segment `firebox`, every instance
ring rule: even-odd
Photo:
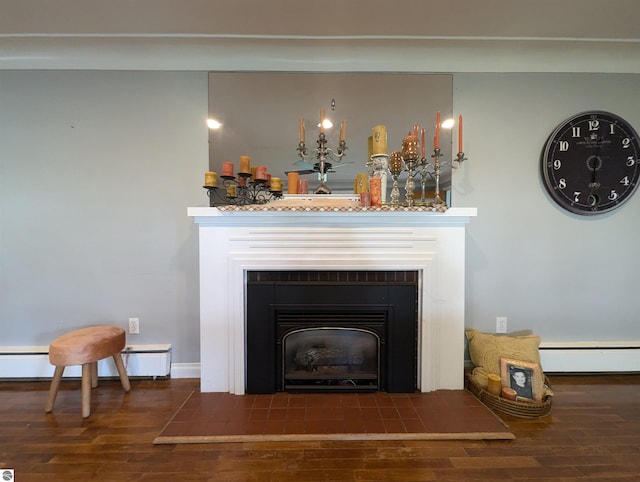
[[[278,391],[364,391],[413,392],[416,388],[418,281],[418,271],[365,271],[361,272],[317,271],[248,271],[247,276],[247,375],[246,393],[272,393]]]

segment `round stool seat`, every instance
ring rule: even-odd
[[[121,351],[125,347],[126,341],[125,330],[117,326],[95,326],[76,330],[60,336],[51,342],[49,349],[49,359],[51,364],[57,366],[69,366],[80,365],[101,360]]]

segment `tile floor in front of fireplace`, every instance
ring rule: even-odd
[[[163,437],[296,434],[391,434],[497,432],[508,431],[504,423],[467,390],[439,390],[431,393],[412,393],[408,394],[379,392],[369,393],[294,393],[280,392],[273,394],[247,395],[235,395],[227,393],[207,393],[193,392],[162,432]]]

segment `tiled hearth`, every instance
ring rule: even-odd
[[[372,393],[325,394],[278,393],[271,395],[234,395],[227,393],[193,393],[162,432],[155,443],[173,443],[181,441],[210,442],[265,440],[341,440],[382,439],[393,440],[463,438],[511,438],[509,431],[502,421],[481,404],[475,397],[465,390],[441,390],[429,393],[402,394]]]
[[[476,208],[451,208],[444,213],[405,210],[399,211],[344,212],[340,211],[225,211],[214,208],[189,208],[188,213],[199,226],[200,260],[201,392],[230,392],[238,395],[246,393],[246,378],[245,296],[247,271],[283,271],[309,270],[346,271],[415,271],[419,273],[417,389],[422,392],[444,389],[463,389],[464,355],[465,226],[476,213]]]

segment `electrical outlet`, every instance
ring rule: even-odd
[[[496,317],[496,333],[507,333],[507,317]]]
[[[129,325],[129,334],[138,334],[140,333],[140,329],[139,318],[130,318],[128,319]]]

